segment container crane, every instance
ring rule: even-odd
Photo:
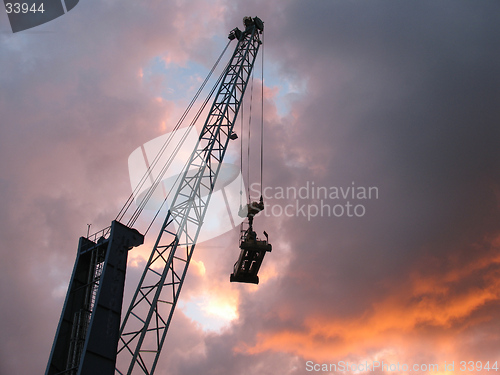
[[[120,326],[120,320],[128,250],[143,243],[145,238],[141,233],[115,220],[111,226],[91,236],[80,238],[76,260],[45,375],[67,374],[72,375],[151,374],[155,372],[159,358],[208,206],[229,142],[237,138],[233,128],[262,41],[260,37],[265,25],[259,17],[244,17],[244,31],[236,28],[230,32],[229,39],[238,42],[226,68],[195,148],[185,168],[176,192],[130,304]],[[229,281],[258,283],[257,273],[266,252],[272,249],[265,232],[266,240],[258,240],[253,228],[253,217],[265,207],[261,197],[260,202],[249,203],[241,210],[241,214],[248,219],[248,229],[242,231],[240,242],[241,253]]]

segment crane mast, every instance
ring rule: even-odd
[[[245,30],[241,31],[237,28],[231,31],[229,38],[237,40],[237,45],[226,70],[195,148],[184,171],[180,184],[170,207],[129,307],[124,317],[120,332],[116,370],[117,374],[153,374],[156,368],[162,347],[174,312],[210,199],[229,141],[233,136],[233,128],[261,43],[260,35],[263,31],[263,22],[258,18],[244,17]]]
[[[90,236],[80,238],[76,259],[45,374],[50,375],[74,375],[153,374],[155,370],[205,216],[208,206],[227,148],[229,140],[237,138],[233,128],[261,43],[260,36],[263,31],[263,22],[259,18],[244,17],[245,30],[233,29],[229,35],[229,40],[237,40],[236,48],[222,76],[221,82],[196,145],[183,172],[179,185],[130,304],[120,326],[128,250],[144,243],[144,236],[136,230],[128,227],[115,220],[109,227]],[[266,242],[258,240],[250,227],[256,209],[248,211],[250,226],[240,247],[242,251],[230,281],[258,283],[257,273],[264,253],[272,248]]]

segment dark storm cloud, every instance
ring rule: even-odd
[[[498,182],[494,173],[500,159],[495,145],[499,138],[496,109],[500,96],[497,81],[498,55],[494,52],[500,36],[490,16],[498,6],[494,3],[479,9],[471,4],[444,9],[427,2],[416,4],[363,3],[359,2],[323,3],[316,7],[302,8],[299,3],[290,7],[288,28],[282,32],[292,36],[287,39],[280,35],[279,50],[285,65],[308,84],[307,91],[296,107],[298,117],[293,124],[286,123],[282,127],[290,132],[288,139],[293,146],[286,157],[294,158],[298,155],[305,160],[295,183],[315,179],[317,184],[331,185],[356,183],[363,186],[378,185],[385,212],[372,213],[382,220],[366,223],[380,233],[383,228],[391,233],[393,243],[401,237],[400,245],[418,247],[447,235],[447,241],[461,241],[460,236],[478,236],[477,230],[496,230],[497,207],[491,205]],[[326,228],[344,224],[323,220],[315,223],[317,229],[327,233]],[[352,230],[363,231],[359,222],[351,222]],[[310,172],[319,166],[324,172],[318,177]],[[474,216],[474,228],[469,227]]]
[[[437,274],[482,259],[490,259],[490,243],[498,232],[499,153],[498,106],[500,99],[498,80],[499,56],[496,51],[500,35],[493,15],[498,13],[498,3],[455,3],[321,2],[309,7],[304,2],[293,2],[283,9],[275,35],[267,38],[267,50],[281,65],[282,78],[305,82],[307,88],[292,106],[293,114],[269,131],[271,135],[266,180],[270,186],[302,186],[307,181],[315,181],[317,186],[349,186],[353,180],[360,186],[378,186],[381,198],[374,202],[367,202],[367,215],[361,219],[316,218],[309,222],[303,218],[279,218],[281,232],[276,240],[274,257],[279,257],[280,243],[291,248],[291,254],[280,255],[291,263],[274,288],[275,313],[282,310],[289,329],[315,312],[333,319],[369,311],[373,303],[395,292],[389,285],[404,282],[410,272],[431,266]],[[256,293],[241,309],[247,319],[261,326],[261,332],[272,331],[276,321],[271,318],[259,323],[253,307],[262,305],[262,293]],[[476,287],[469,278],[456,285],[457,290],[471,291]],[[494,284],[486,277],[485,291]],[[448,265],[450,257],[458,258],[453,266]],[[266,225],[272,227],[273,221],[267,218]]]

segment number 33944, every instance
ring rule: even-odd
[[[26,13],[30,12],[35,13],[39,12],[43,13],[45,11],[44,8],[43,3],[42,3],[37,7],[35,3],[33,3],[30,7],[30,4],[26,3],[5,3],[7,13]]]

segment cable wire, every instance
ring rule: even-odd
[[[180,127],[184,121],[218,65],[226,51],[231,41],[228,42],[200,87],[186,109],[183,113],[167,139],[164,143],[151,163],[148,167],[137,185],[117,215],[116,220],[121,222],[131,206],[137,194],[141,190],[148,179],[152,176],[152,172],[161,159],[165,151],[169,146],[174,134]],[[198,111],[190,125],[186,129],[180,141],[175,147],[174,151],[162,168],[160,172],[153,182],[148,192],[141,201],[129,220],[127,225],[132,226],[136,221],[149,201],[153,193],[161,181],[166,171],[177,153],[187,137],[187,135],[199,117],[222,79],[224,74],[228,67],[228,63],[218,79],[216,83],[203,103],[202,107]],[[171,191],[170,190],[160,208],[162,207]],[[159,213],[157,212],[155,219]],[[147,229],[151,227],[152,223]]]
[[[253,97],[254,75],[254,70],[252,70],[251,86],[250,99],[249,111],[248,130],[248,137],[247,158],[247,162],[248,166],[247,173],[247,197],[248,203],[251,203],[250,194],[250,159],[251,137],[251,131],[252,109]]]
[[[224,70],[223,70],[216,83],[205,100],[188,127],[186,129],[180,142],[176,146],[176,148],[162,168],[151,187],[139,206],[134,213],[133,217],[130,220],[128,226],[132,226],[138,218],[159,184],[160,184],[166,172],[170,166],[177,153],[183,144],[189,132],[198,120],[214,93],[228,68],[228,64]],[[153,222],[149,225],[148,230],[152,225],[171,193],[175,184],[181,176],[179,173],[174,184],[166,195],[163,202],[155,215]],[[183,169],[184,171],[189,160],[186,160]]]
[[[263,192],[263,168],[264,146],[264,45],[265,47],[264,39],[263,35],[263,44],[261,58],[262,58],[261,69],[261,140],[260,165],[260,179],[261,197]]]

